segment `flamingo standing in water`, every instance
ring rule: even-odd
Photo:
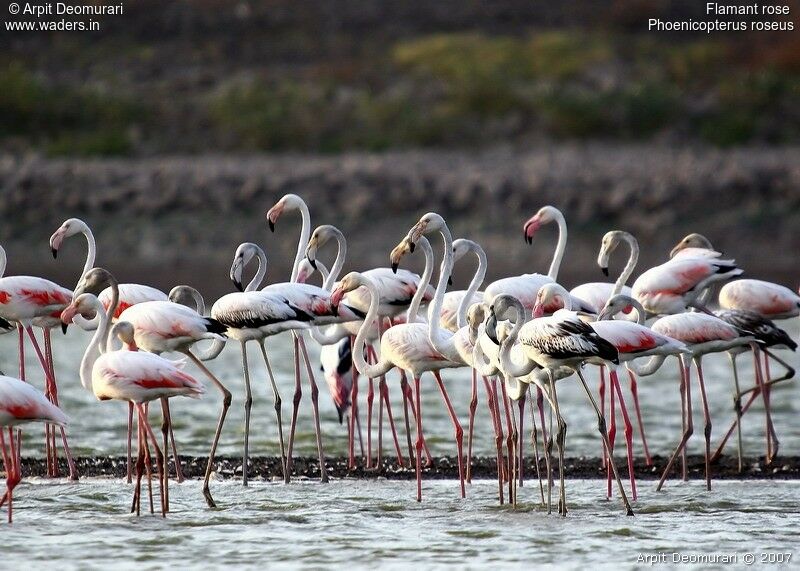
[[[11,377],[0,375],[0,444],[6,477],[6,492],[0,504],[1,507],[8,500],[8,522],[12,524],[13,514],[13,491],[21,479],[21,457],[18,445],[19,441],[15,428],[23,424],[34,422],[44,422],[64,427],[68,421],[67,416],[56,405],[52,403],[41,393],[24,381]],[[3,432],[7,429],[9,442],[7,446]]]
[[[516,368],[510,361],[511,349],[518,339],[523,356],[546,371],[549,382],[549,395],[559,427],[556,440],[559,456],[559,470],[560,490],[559,513],[563,515],[567,513],[564,483],[564,446],[566,435],[566,424],[560,412],[556,389],[556,372],[564,368],[571,369],[577,374],[598,418],[598,427],[616,479],[627,515],[633,515],[633,511],[618,475],[606,431],[605,420],[590,391],[581,371],[582,364],[588,362],[619,364],[618,351],[612,344],[602,338],[573,312],[562,309],[548,317],[543,317],[544,307],[537,301],[534,306],[533,319],[524,323],[517,319],[501,346],[501,359],[507,371]],[[493,303],[490,308],[489,323],[495,322],[503,316],[497,312],[498,307]],[[548,511],[550,510],[552,489],[551,479],[548,473]],[[526,374],[534,367],[531,365],[519,373]],[[519,376],[515,370],[513,376]]]
[[[212,306],[211,316],[227,327],[227,335],[241,342],[243,354],[243,366],[247,396],[245,403],[245,455],[248,455],[250,409],[252,403],[245,343],[249,340],[259,340],[275,397],[275,408],[278,420],[282,451],[283,447],[281,412],[281,400],[275,384],[264,341],[266,337],[285,331],[292,331],[295,336],[295,379],[296,387],[284,478],[287,483],[290,475],[293,444],[300,397],[300,380],[299,345],[305,346],[299,331],[316,325],[324,325],[359,319],[363,314],[344,304],[335,309],[331,303],[330,292],[320,287],[298,282],[272,284],[257,292],[266,274],[267,260],[264,251],[254,243],[243,243],[237,248],[231,268],[230,275],[235,285],[245,291],[225,295]],[[318,391],[315,380],[312,384],[312,401],[322,482],[328,482],[321,437],[318,407]],[[242,287],[242,277],[245,266],[255,257],[258,262],[257,273],[246,287]],[[314,375],[309,361],[306,357],[306,364],[310,378]],[[243,483],[247,483],[246,475],[243,470]]]
[[[386,320],[392,320],[408,308],[416,293],[420,277],[412,272],[381,267],[367,270],[363,273],[373,281],[381,293],[379,312],[380,319],[374,337],[378,338]],[[347,244],[343,233],[333,225],[323,225],[316,228],[309,239],[305,252],[305,258],[316,267],[318,250],[331,240],[337,243],[337,254],[328,277],[323,285],[325,289],[331,290],[343,266],[347,251]],[[382,412],[385,404],[398,458],[398,463],[402,466],[403,462],[389,398],[388,389],[384,376],[379,381],[379,394],[380,402],[379,423],[378,468],[381,464],[382,438]],[[356,335],[360,322],[347,322],[323,332],[312,330],[311,337],[322,345],[335,343],[344,337]],[[367,396],[367,468],[371,468],[372,458],[372,441],[371,437],[374,390],[374,380],[370,378]],[[344,300],[345,304],[365,313],[369,305],[368,293],[362,288],[346,295]],[[423,302],[429,301],[432,296],[432,288],[425,288]],[[367,349],[369,358],[376,359],[372,342]],[[357,395],[357,388],[354,384],[351,388],[353,394]],[[351,397],[351,401],[357,405],[357,401]],[[350,439],[353,435],[351,430]]]
[[[7,276],[0,278],[0,318],[8,323],[16,323],[19,333],[19,364],[20,378],[25,381],[23,329],[27,334],[33,346],[45,376],[45,395],[58,407],[58,395],[52,359],[50,329],[61,325],[57,317],[73,296],[71,291],[43,278],[32,276]],[[61,438],[69,468],[69,477],[73,480],[78,480],[78,473],[71,454],[64,427],[60,425]],[[49,473],[55,476],[55,435],[49,429],[46,433]],[[44,354],[33,332],[32,326],[42,327],[44,333],[45,351]],[[5,250],[0,246],[0,268],[5,269],[6,257]]]

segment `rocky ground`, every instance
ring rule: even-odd
[[[284,280],[299,230],[299,217],[293,213],[280,220],[273,235],[266,228],[265,212],[283,193],[294,192],[308,200],[314,224],[335,223],[350,237],[349,268],[386,264],[389,250],[424,211],[436,210],[447,216],[455,236],[467,236],[481,241],[491,260],[487,279],[525,271],[546,271],[555,241],[555,228],[543,228],[531,248],[521,240],[522,222],[544,204],[554,204],[564,211],[571,231],[561,280],[568,285],[584,280],[603,279],[594,262],[602,233],[615,228],[630,230],[642,241],[641,268],[663,261],[670,246],[689,231],[706,233],[725,254],[736,258],[747,274],[797,285],[797,252],[800,247],[800,148],[792,147],[729,150],[593,143],[584,145],[567,144],[524,150],[504,147],[481,151],[413,151],[376,154],[308,155],[208,156],[138,159],[47,159],[36,156],[0,156],[0,220],[0,241],[9,253],[9,273],[31,273],[53,277],[71,285],[77,278],[86,247],[75,238],[67,243],[56,261],[50,259],[47,237],[68,216],[83,216],[97,232],[99,264],[110,266],[122,280],[145,281],[165,288],[180,282],[191,282],[212,298],[231,289],[226,275],[236,246],[245,239],[263,244],[271,262],[268,280]],[[457,274],[457,287],[471,268],[462,267]],[[620,268],[627,254],[620,253]]]
[[[736,458],[729,456],[721,459],[712,465],[712,479],[791,480],[800,479],[800,456],[778,457],[769,467],[762,458],[744,457],[743,472],[739,473]],[[366,478],[415,479],[414,466],[399,467],[394,457],[384,457],[380,470],[365,469],[360,462],[356,470],[348,470],[346,457],[326,459],[329,476],[336,478]],[[80,477],[106,477],[123,478],[126,473],[126,460],[123,456],[76,457]],[[600,458],[565,458],[565,473],[567,478],[606,478],[606,471],[600,467]],[[278,457],[250,457],[249,477],[253,479],[282,480],[281,462]],[[458,479],[458,471],[455,457],[438,457],[432,466],[424,468],[424,478]],[[241,478],[242,463],[239,457],[217,457],[215,468],[216,478]],[[293,478],[319,478],[319,463],[315,457],[294,458]],[[497,477],[495,457],[474,457],[471,477],[478,479],[493,479]],[[650,467],[645,466],[643,461],[638,461],[635,468],[637,479],[659,479],[668,458],[656,455]],[[207,458],[181,456],[181,463],[186,478],[198,479],[203,477]],[[45,461],[39,458],[22,458],[22,473],[26,476],[45,476]],[[704,458],[700,455],[690,455],[687,459],[687,474],[690,479],[704,479]],[[528,456],[524,472],[528,479],[535,478],[535,466],[532,458]],[[617,457],[617,463],[621,476],[627,476],[627,468],[624,461]],[[67,474],[66,462],[61,459],[61,474]],[[673,469],[673,477],[679,477],[679,466]],[[543,458],[540,463],[542,471],[545,465]]]

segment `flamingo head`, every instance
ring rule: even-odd
[[[285,195],[268,210],[267,214],[267,218],[270,230],[274,232],[276,222],[285,211],[299,208],[299,205],[304,203],[299,196],[290,193]]]
[[[689,248],[697,248],[713,250],[714,248],[709,239],[698,233],[691,233],[686,236],[674,246],[670,252],[670,258],[674,257],[682,250]]]
[[[316,260],[318,249],[326,244],[329,240],[335,236],[337,232],[341,234],[341,232],[332,225],[321,225],[314,230],[307,244],[305,253],[306,257],[311,265],[315,270],[317,269]]]
[[[474,345],[477,341],[479,325],[484,321],[488,313],[487,305],[483,303],[475,303],[468,308],[467,315],[467,322],[469,329],[469,339],[471,344]]]
[[[444,229],[446,226],[444,219],[438,214],[433,212],[429,212],[422,216],[418,222],[412,227],[407,236],[411,242],[415,243],[423,236]]]
[[[617,294],[610,298],[597,317],[598,321],[610,319],[615,315],[621,312],[626,314],[630,313],[633,309],[634,300],[629,296],[622,294]]]
[[[338,307],[342,300],[345,294],[356,289],[364,284],[364,278],[359,272],[349,272],[342,280],[337,283],[331,293],[331,305],[334,307]]]
[[[533,314],[534,317],[541,317],[545,314],[551,314],[560,309],[571,309],[571,301],[568,293],[561,285],[554,283],[548,283],[541,287],[537,293]]]
[[[87,226],[84,222],[77,218],[70,218],[63,222],[61,226],[51,235],[49,242],[52,254],[54,258],[57,258],[57,254],[63,242],[63,240],[80,232]]]
[[[298,272],[296,280],[297,283],[306,283],[311,276],[313,275],[317,268],[316,263],[312,263],[308,258],[303,258],[300,263],[298,268]]]
[[[102,309],[102,305],[98,298],[93,293],[82,293],[75,298],[61,313],[60,318],[63,324],[71,324],[75,315],[79,314],[86,318],[93,318],[97,311]]]
[[[392,271],[396,273],[402,258],[407,254],[414,251],[414,241],[413,243],[407,235],[402,241],[393,248],[390,254],[390,259]]]
[[[558,219],[561,215],[560,211],[556,208],[552,206],[544,206],[537,211],[537,213],[526,221],[523,228],[523,237],[527,244],[532,244],[534,234],[541,226],[554,221]]]
[[[90,293],[95,295],[99,295],[106,288],[117,282],[113,275],[107,270],[99,267],[95,267],[88,271],[80,280],[73,294],[73,300],[84,293]]]
[[[118,321],[113,327],[110,334],[119,338],[127,349],[133,351],[138,350],[135,339],[135,331],[134,327],[130,322],[124,321]]]
[[[334,345],[323,346],[320,356],[325,380],[328,386],[337,411],[340,425],[350,410],[350,398],[353,380],[352,373],[352,357],[349,337]]]
[[[617,248],[625,232],[618,230],[614,230],[606,233],[603,238],[601,244],[601,248],[597,259],[597,263],[606,277],[610,274],[608,269],[610,256]]]
[[[259,248],[255,243],[246,242],[239,245],[234,256],[230,271],[230,278],[239,291],[244,291],[242,279],[244,269],[253,258]]]

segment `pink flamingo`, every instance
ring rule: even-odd
[[[287,483],[291,470],[292,454],[298,410],[301,396],[299,356],[302,352],[311,386],[311,395],[322,482],[328,482],[328,476],[325,468],[318,409],[318,390],[301,331],[310,327],[333,324],[360,319],[364,314],[345,304],[335,308],[331,303],[330,291],[317,286],[296,282],[274,283],[256,292],[266,275],[267,261],[264,251],[254,243],[243,243],[237,248],[230,274],[235,285],[246,293],[263,293],[268,295],[268,303],[257,296],[243,297],[231,293],[217,301],[212,309],[212,316],[227,326],[229,335],[243,342],[252,339],[260,339],[285,331],[292,331],[295,342],[295,393],[286,462],[285,479]],[[260,313],[252,324],[247,318],[243,319],[241,313],[248,311],[239,306],[240,300],[246,304],[254,299]],[[258,261],[257,273],[244,289],[242,286],[242,274],[245,267],[255,257]],[[267,362],[266,350],[262,343],[263,355],[269,372],[271,368]],[[280,406],[280,397],[276,394],[276,414]],[[265,321],[270,311],[277,311],[277,315],[269,317],[270,321]],[[246,425],[249,418],[247,410],[250,405],[246,402]],[[249,386],[248,372],[245,386]]]
[[[13,514],[13,491],[21,479],[21,458],[18,444],[21,440],[15,432],[16,427],[26,423],[35,422],[43,422],[63,427],[67,425],[68,419],[61,409],[51,402],[41,393],[24,381],[11,377],[0,375],[0,444],[6,475],[6,492],[0,504],[0,506],[8,500],[8,522],[12,524]],[[7,446],[3,432],[7,427],[9,442]]]
[[[24,339],[23,330],[27,333],[44,373],[46,381],[45,395],[58,407],[58,395],[52,360],[50,329],[61,325],[57,318],[61,311],[71,300],[72,292],[49,280],[32,276],[7,276],[0,278],[0,319],[16,323],[19,333],[19,365],[20,377],[25,381],[24,358]],[[69,477],[73,480],[78,480],[78,473],[71,454],[65,430],[62,425],[59,429],[69,468]],[[55,434],[47,431],[48,462],[52,468],[49,473],[55,476]],[[42,328],[44,333],[45,349],[43,354],[32,328],[34,325]],[[5,268],[6,254],[4,249],[0,246],[0,267]]]

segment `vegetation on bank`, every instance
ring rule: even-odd
[[[379,150],[410,147],[456,147],[547,139],[591,139],[700,141],[722,146],[796,141],[800,132],[800,50],[796,44],[759,46],[744,51],[739,36],[731,40],[701,39],[566,29],[515,35],[490,35],[474,32],[450,32],[403,39],[336,62],[314,61],[296,65],[272,62],[214,70],[188,88],[174,67],[159,76],[130,79],[131,71],[152,65],[153,52],[122,42],[96,54],[116,64],[89,71],[87,82],[40,71],[35,62],[7,54],[0,59],[0,148],[15,150],[40,149],[51,155],[119,155],[210,151],[308,151]],[[196,66],[203,68],[203,50],[198,48]]]

